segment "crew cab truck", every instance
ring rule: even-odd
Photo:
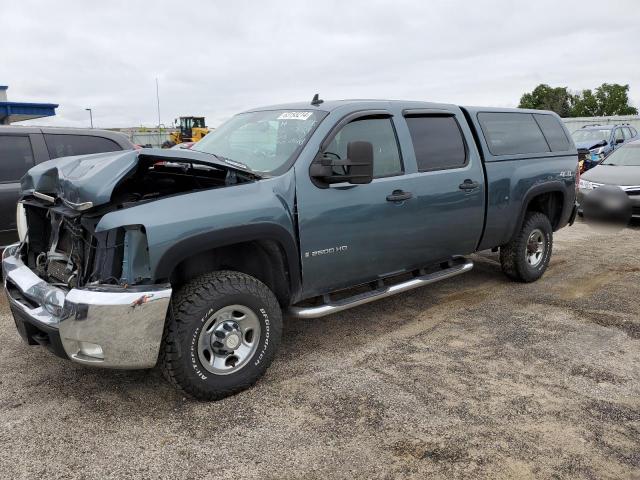
[[[199,399],[217,399],[242,390],[259,380],[274,357],[281,337],[283,311],[294,317],[316,318],[469,271],[474,264],[464,256],[482,250],[499,249],[503,272],[515,281],[532,282],[543,276],[552,252],[553,232],[574,220],[578,153],[565,127],[554,112],[470,107],[410,101],[321,101],[317,97],[312,101],[257,109],[238,114],[188,150],[142,150],[60,158],[33,167],[22,180],[22,201],[26,234],[2,254],[5,287],[17,328],[27,343],[44,345],[60,356],[81,364],[114,368],[149,368],[159,364],[166,377],[186,394]]]

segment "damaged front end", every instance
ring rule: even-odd
[[[20,210],[24,216],[21,223],[27,226],[23,242],[5,249],[2,262],[6,292],[18,330],[27,343],[46,345],[57,354],[81,363],[114,368],[149,368],[156,363],[172,289],[168,283],[155,283],[151,273],[147,235],[143,222],[102,230],[96,228],[106,214],[170,196],[254,181],[257,175],[216,162],[205,162],[200,158],[184,158],[171,155],[130,153],[99,157],[103,163],[95,164],[96,156],[86,156],[87,164],[83,164],[83,157],[70,157],[29,172],[23,183],[24,193]],[[131,155],[137,155],[130,166]],[[112,175],[120,176],[116,182]]]
[[[22,204],[25,215],[28,235],[22,250],[25,262],[41,279],[53,285],[70,289],[74,288],[101,285],[119,285],[123,286],[147,284],[151,281],[146,233],[143,225],[129,225],[106,231],[96,232],[96,227],[102,215],[78,212],[63,205],[47,207],[36,199],[24,199]]]
[[[80,161],[46,173],[35,179],[27,179],[27,193],[22,201],[28,235],[25,261],[43,280],[71,288],[100,284],[119,285],[142,285],[151,283],[146,233],[144,224],[126,225],[106,231],[96,231],[100,219],[109,212],[125,209],[171,196],[224,187],[253,181],[259,178],[254,173],[213,160],[206,154],[191,154],[186,159],[163,153],[138,154],[136,163],[123,175],[122,156],[113,159],[118,168],[111,171],[101,163],[98,178],[93,168],[88,168]],[[55,191],[44,192],[34,189],[40,184],[47,184],[44,177],[59,179]],[[110,178],[101,181],[100,176],[121,172],[121,177],[116,183]],[[104,197],[106,183],[110,194],[107,202]],[[86,160],[94,163],[94,155]]]

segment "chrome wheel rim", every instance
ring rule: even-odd
[[[225,375],[236,372],[245,366],[253,356],[257,349],[261,334],[261,326],[257,315],[248,307],[241,305],[232,305],[221,308],[211,315],[205,322],[198,338],[198,357],[203,367],[212,374]]]
[[[544,256],[545,246],[545,237],[542,231],[538,229],[536,229],[531,232],[527,242],[525,254],[525,259],[530,266],[535,267],[541,263]]]

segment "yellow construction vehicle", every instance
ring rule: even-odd
[[[196,142],[202,139],[209,131],[205,124],[205,117],[185,116],[173,121],[177,129],[178,130],[170,134],[170,140],[174,145],[187,142]]]

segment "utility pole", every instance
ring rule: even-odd
[[[90,108],[85,108],[85,110],[89,112],[90,118],[90,125],[93,130],[93,124],[92,113],[92,109]]]
[[[160,105],[159,90],[159,86],[158,79],[156,76],[156,88],[157,104],[158,124],[158,128],[160,128],[161,124]]]

